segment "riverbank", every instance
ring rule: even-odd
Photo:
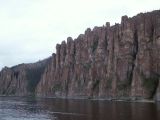
[[[122,102],[136,102],[151,103],[160,102],[160,101],[159,101],[152,99],[138,98],[133,97],[131,98],[132,97],[120,98],[98,98],[84,97],[85,96],[81,97],[57,97],[53,96],[49,97],[45,96],[46,97],[42,96],[32,96],[34,95],[30,96],[25,96],[11,95],[0,95],[0,97],[17,97],[32,98],[45,98],[49,99],[47,98],[52,99],[65,99],[72,100],[70,99],[77,100],[75,99],[80,100],[84,100],[99,101],[115,101],[119,102],[117,101]]]

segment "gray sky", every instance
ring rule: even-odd
[[[22,63],[34,62],[45,58],[50,56],[55,51],[55,47],[57,43],[61,43],[61,41],[66,39],[69,36],[76,38],[79,34],[84,33],[85,29],[89,27],[92,28],[95,26],[101,26],[108,21],[112,24],[119,23],[122,15],[134,16],[138,13],[160,9],[160,0],[0,0],[0,69],[5,66],[12,66],[17,64]]]

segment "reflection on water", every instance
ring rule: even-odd
[[[150,103],[120,102],[102,101],[84,100],[78,100],[56,99],[42,98],[44,99],[36,98],[31,98],[11,97],[0,97],[0,120],[160,120],[160,103]]]

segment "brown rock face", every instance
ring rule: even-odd
[[[160,100],[160,29],[160,10],[147,13],[141,13],[131,18],[124,16],[122,18],[121,24],[116,24],[112,26],[107,22],[105,26],[99,27],[95,27],[92,31],[89,27],[85,32],[86,33],[80,35],[74,40],[70,37],[67,38],[67,42],[63,41],[61,44],[57,44],[56,49],[56,54],[53,54],[49,61],[50,62],[46,64],[34,65],[37,67],[32,67],[29,65],[21,65],[17,67],[13,68],[6,68],[1,71],[0,76],[0,85],[3,85],[0,89],[0,94],[15,94],[22,95],[27,94],[35,91],[36,95],[41,96],[67,97],[71,97],[104,98],[115,98],[119,99],[132,98],[155,98],[156,100]],[[32,76],[27,79],[26,74],[28,69],[32,69],[33,76],[37,75],[38,79],[33,78],[36,82],[32,84],[28,81],[32,81]],[[35,68],[41,71],[37,73]],[[39,69],[45,68],[44,72]],[[30,90],[26,88],[31,87]]]
[[[110,27],[110,25],[107,21],[106,26],[100,27],[95,27],[92,31],[89,27],[85,32],[85,34],[78,35],[80,36],[74,40],[69,37],[66,44],[64,41],[61,45],[57,45],[57,53],[52,55],[52,60],[46,69],[41,80],[38,85],[37,90],[36,88],[37,95],[44,96],[74,97],[84,97],[107,98],[123,98],[127,97],[146,98],[152,98],[156,96],[157,99],[160,99],[160,85],[158,86],[159,81],[160,77],[160,44],[160,11],[155,11],[148,13],[142,13],[130,18],[123,16],[121,24],[116,24]]]
[[[5,67],[0,73],[0,94],[3,95],[11,95],[24,96],[28,95],[33,94],[38,83],[40,79],[42,74],[44,71],[46,65],[49,61],[50,58],[48,59],[31,64],[22,64],[15,66],[11,68]]]

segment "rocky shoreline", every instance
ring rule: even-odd
[[[95,98],[81,97],[56,97],[52,96],[54,97],[48,96],[50,97],[44,97],[30,96],[22,96],[8,95],[0,95],[0,97],[14,97],[18,98],[16,97],[22,98],[20,97],[27,98],[33,98],[48,99],[61,99],[76,100],[84,100],[99,101],[106,101],[121,102],[138,102],[147,103],[151,103],[160,102],[153,99],[149,99],[137,98],[120,98],[122,99],[118,98]]]

